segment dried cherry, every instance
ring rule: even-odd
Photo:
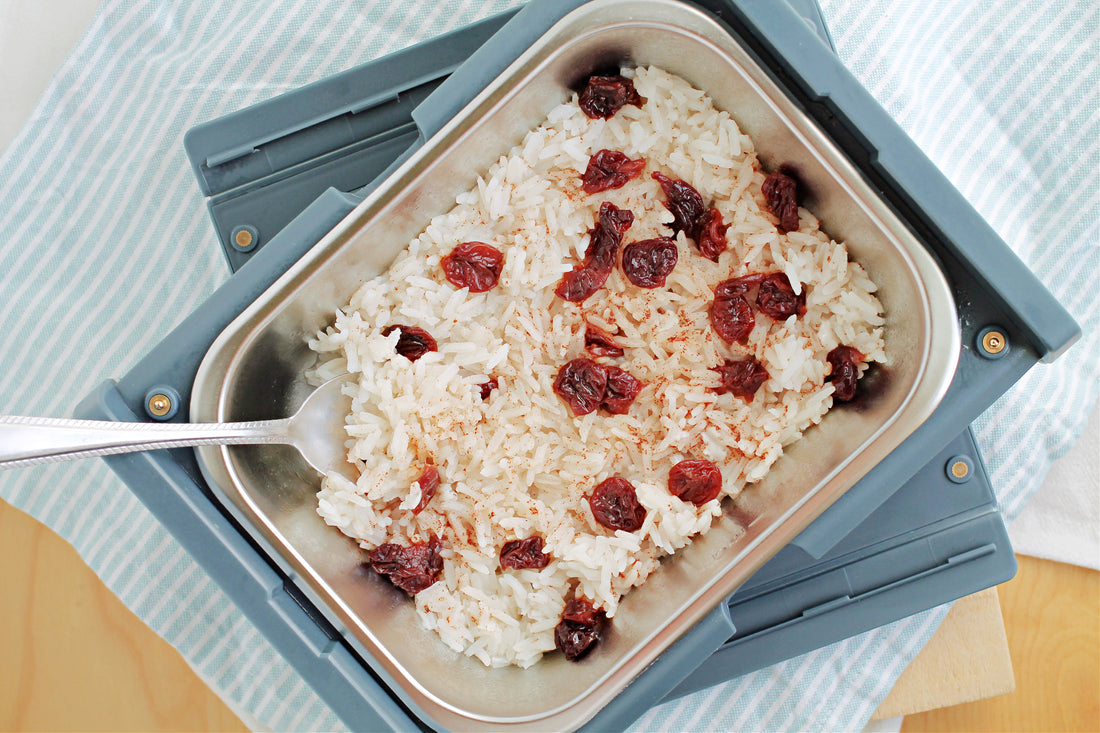
[[[544,539],[540,536],[534,535],[528,538],[508,541],[502,547],[499,555],[501,567],[505,569],[540,569],[546,567],[551,560],[550,556],[543,551]]]
[[[479,386],[480,394],[482,400],[487,400],[492,391],[498,388],[498,382],[496,378],[491,378]]]
[[[766,276],[762,274],[749,274],[736,278],[729,279],[720,283],[715,290],[716,296],[723,297],[731,297],[735,295],[746,296],[754,288],[759,286]]]
[[[796,295],[787,275],[783,273],[773,273],[764,277],[760,284],[756,301],[757,309],[777,320],[782,320],[792,315],[804,315],[806,311],[806,289],[804,285],[800,294]]]
[[[644,159],[631,160],[624,153],[607,149],[603,149],[592,155],[582,176],[582,188],[586,194],[593,194],[608,190],[620,188],[630,180],[637,177],[644,169],[646,164]]]
[[[553,385],[554,392],[566,402],[577,416],[588,414],[595,410],[603,401],[607,383],[607,373],[603,366],[589,359],[581,357],[571,360],[560,369]]]
[[[595,625],[601,622],[601,618],[607,618],[602,610],[595,607],[588,599],[576,596],[567,602],[562,614],[563,620],[571,621],[575,623],[590,625]]]
[[[606,385],[604,395],[599,406],[613,414],[626,414],[635,398],[644,385],[635,377],[623,369],[613,366],[604,365],[603,368],[606,375]]]
[[[421,328],[413,326],[397,325],[391,325],[382,330],[382,336],[388,336],[396,329],[401,331],[396,346],[396,352],[414,362],[430,351],[437,351],[437,344],[435,340],[428,332]]]
[[[555,290],[555,294],[567,301],[579,303],[588,298],[602,287],[611,271],[601,271],[580,265],[565,274]]]
[[[607,624],[607,618],[604,610],[595,608],[591,602],[582,597],[575,597],[566,603],[561,620],[555,629],[555,647],[563,652],[567,660],[575,661],[584,655],[598,643]]]
[[[701,195],[694,187],[682,180],[672,179],[658,172],[653,172],[652,177],[659,182],[667,199],[665,206],[674,214],[674,221],[668,225],[674,232],[682,231],[694,241],[700,254],[716,263],[720,255],[727,247],[726,232],[729,226],[724,223],[719,209],[705,207]]]
[[[646,101],[636,91],[633,80],[619,75],[609,76],[594,75],[589,78],[586,85],[579,95],[579,106],[586,116],[592,119],[612,117],[620,108],[626,105],[642,106]]]
[[[624,248],[622,256],[622,267],[625,275],[634,285],[644,288],[664,287],[667,276],[673,271],[678,259],[678,251],[675,243],[670,237],[660,237],[631,243]]]
[[[497,285],[503,266],[503,254],[496,248],[486,243],[470,241],[459,244],[447,255],[442,258],[441,263],[446,279],[458,288],[468,287],[471,293],[480,293],[488,291]]]
[[[703,215],[699,221],[693,236],[700,254],[713,262],[717,262],[721,253],[726,249],[728,244],[726,235],[729,225],[723,223],[722,215],[717,208],[709,208]]]
[[[635,487],[627,480],[618,476],[606,479],[598,485],[587,499],[596,522],[608,529],[632,532],[642,527],[647,514],[646,510],[638,501]]]
[[[726,360],[724,364],[713,368],[721,376],[721,385],[718,390],[718,394],[723,394],[727,391],[750,402],[759,388],[770,376],[762,363],[754,357],[750,357],[737,361]]]
[[[678,463],[671,468],[668,479],[668,490],[675,496],[684,501],[700,506],[716,498],[721,491],[722,477],[720,472],[716,465],[710,461],[697,459],[688,459]]]
[[[625,414],[638,393],[645,386],[630,373],[618,367],[600,364],[584,357],[579,357],[568,362],[560,369],[553,385],[553,391],[566,402],[577,416],[588,414],[600,407],[614,414]]]
[[[411,510],[414,515],[419,514],[427,505],[435,494],[440,482],[440,478],[438,470],[433,466],[429,466],[417,480],[421,493],[421,497],[416,507]]]
[[[797,192],[797,182],[791,174],[793,170],[783,165],[779,171],[769,174],[765,179],[762,185],[762,191],[768,208],[780,221],[780,226],[786,231],[797,231],[799,227]]]
[[[616,342],[612,336],[602,329],[590,323],[586,322],[585,337],[585,349],[596,356],[615,357],[619,357],[623,355],[624,351],[622,347]]]
[[[595,268],[609,272],[614,266],[619,246],[625,233],[634,222],[634,214],[629,209],[621,209],[606,201],[601,204],[597,217],[596,226],[591,231],[593,235],[585,255],[585,262]]]
[[[554,292],[560,297],[571,302],[581,302],[593,294],[603,285],[614,266],[623,235],[635,220],[631,210],[621,209],[606,201],[601,204],[595,227],[589,231],[590,241],[583,262],[564,275]]]
[[[369,564],[378,572],[388,577],[393,584],[410,594],[415,594],[429,587],[439,579],[443,568],[443,563],[440,553],[441,541],[433,535],[427,543],[414,543],[408,547],[390,543],[383,544],[368,553]]]
[[[755,325],[755,316],[744,291],[736,286],[736,280],[726,280],[715,288],[715,297],[709,309],[709,317],[714,331],[727,343],[738,343],[745,344]]]
[[[694,238],[696,228],[706,211],[701,196],[694,187],[682,180],[669,178],[660,172],[656,171],[651,174],[654,179],[658,181],[667,199],[665,206],[674,214],[674,221],[668,225],[674,232],[684,231],[687,236]]]
[[[851,401],[855,396],[859,375],[858,364],[865,359],[865,355],[853,347],[840,345],[829,352],[826,358],[833,369],[827,379],[834,383],[834,398],[843,402]]]

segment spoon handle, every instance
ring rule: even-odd
[[[121,422],[0,415],[0,470],[73,459],[158,449],[205,445],[279,443],[291,443],[287,428],[290,419],[229,423],[163,423]]]

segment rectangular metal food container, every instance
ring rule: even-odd
[[[752,137],[765,168],[794,163],[809,192],[803,203],[870,273],[886,312],[886,364],[876,369],[872,394],[857,407],[833,411],[780,459],[765,480],[746,489],[707,534],[667,560],[648,582],[625,597],[608,638],[579,664],[552,653],[531,669],[492,669],[452,651],[422,627],[405,595],[363,567],[363,552],[316,514],[317,476],[292,448],[278,446],[203,448],[198,451],[205,478],[256,539],[274,550],[326,615],[343,629],[375,670],[434,723],[452,729],[565,730],[580,726],[930,416],[951,382],[961,346],[956,311],[947,282],[930,255],[848,161],[723,28],[704,13],[671,0],[594,0],[563,18],[402,165],[355,210],[235,320],[212,345],[197,374],[191,398],[191,421],[253,420],[289,415],[310,390],[303,373],[314,362],[305,340],[327,324],[361,283],[380,273],[433,216],[451,209],[458,195],[592,73],[616,65],[656,65],[681,76],[704,91]]]

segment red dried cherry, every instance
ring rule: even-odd
[[[644,385],[635,377],[621,368],[605,365],[606,383],[605,392],[599,406],[613,414],[626,414],[635,397]]]
[[[411,361],[416,361],[429,351],[437,351],[437,344],[435,340],[428,332],[421,328],[413,326],[397,325],[391,325],[382,330],[382,336],[388,336],[396,329],[401,331],[396,346],[396,352],[404,356]]]
[[[570,361],[560,369],[553,385],[554,392],[566,402],[577,416],[588,414],[595,410],[603,401],[607,383],[607,374],[603,366],[589,359],[581,357]]]
[[[551,560],[550,556],[543,552],[544,541],[541,536],[535,535],[528,538],[508,541],[502,547],[499,555],[501,567],[505,569],[540,569],[546,567]]]
[[[750,402],[761,385],[770,377],[763,364],[754,357],[750,357],[737,361],[726,360],[724,364],[713,368],[721,376],[721,385],[718,389],[718,394],[723,394],[727,391]]]
[[[611,270],[600,271],[580,265],[565,274],[555,290],[555,294],[567,301],[579,303],[583,301],[599,290],[606,281]]]
[[[605,617],[604,612],[600,609],[596,608],[588,599],[581,597],[575,597],[567,602],[562,614],[563,620],[571,621],[575,623],[590,625],[595,625],[600,623],[601,617]]]
[[[644,288],[655,288],[664,286],[668,275],[673,271],[678,259],[678,251],[675,243],[670,237],[660,237],[632,243],[624,248],[622,256],[622,267],[625,275],[634,285]]]
[[[646,509],[638,502],[635,488],[627,479],[616,476],[607,479],[597,485],[588,499],[591,510],[597,523],[608,529],[632,532],[642,527],[647,514]]]
[[[760,284],[756,301],[757,309],[777,320],[783,320],[792,315],[804,315],[806,311],[806,289],[804,285],[800,294],[796,295],[787,275],[783,273],[775,273],[765,276]]]
[[[498,382],[496,378],[491,378],[479,386],[480,394],[482,400],[487,400],[492,391],[498,388]]]
[[[632,211],[618,208],[606,201],[601,204],[596,226],[589,231],[590,241],[583,262],[564,275],[554,292],[560,297],[571,302],[581,302],[593,294],[602,287],[614,266],[623,234],[633,224],[634,218]]]
[[[579,357],[568,362],[560,369],[553,385],[554,392],[566,402],[577,416],[588,414],[600,407],[614,414],[625,414],[638,393],[644,385],[631,374],[618,367],[600,364],[584,357]]]
[[[410,594],[415,594],[429,587],[439,579],[444,565],[440,553],[441,541],[434,536],[426,543],[415,543],[407,547],[391,543],[384,544],[371,551],[368,555],[369,563],[377,572],[388,577],[393,584]]]
[[[680,462],[673,466],[669,473],[668,486],[670,493],[682,500],[700,506],[716,498],[721,490],[722,479],[720,471],[714,463],[706,460],[689,459]]]
[[[586,322],[585,337],[585,349],[596,356],[615,357],[619,357],[623,355],[624,351],[622,347],[618,345],[612,336],[600,328],[590,323]]]
[[[635,218],[631,210],[619,208],[609,202],[604,201],[601,205],[595,226],[591,232],[590,244],[585,255],[585,264],[596,269],[609,272],[614,266],[616,258],[623,236],[633,223]]]
[[[720,298],[717,294],[710,307],[709,316],[714,331],[727,343],[736,343],[746,344],[755,324],[755,318],[748,300],[742,295],[736,295]]]
[[[799,224],[797,194],[797,181],[789,174],[794,171],[785,166],[781,166],[780,170],[767,176],[762,185],[762,191],[768,208],[780,221],[780,227],[789,232],[798,230]]]
[[[696,245],[701,255],[717,263],[720,255],[728,246],[726,235],[729,225],[723,223],[722,215],[718,209],[710,208],[703,215],[699,221],[694,234]]]
[[[658,181],[667,199],[665,206],[674,214],[674,221],[668,225],[674,232],[682,231],[691,238],[696,230],[697,224],[706,211],[701,196],[694,187],[682,180],[669,178],[660,172],[656,171],[651,174],[654,179]]]
[[[442,258],[441,263],[446,279],[458,288],[468,287],[471,293],[480,293],[488,291],[497,285],[503,266],[503,254],[493,246],[480,242],[465,242],[458,245],[447,255]]]
[[[716,263],[721,253],[727,248],[726,232],[729,226],[724,224],[719,210],[715,208],[705,208],[701,195],[694,187],[682,180],[672,179],[658,172],[653,172],[652,177],[659,182],[667,199],[665,206],[674,214],[674,221],[668,225],[674,232],[682,231],[694,241],[700,254]]]
[[[764,275],[758,274],[751,274],[740,277],[729,279],[718,284],[715,289],[715,298],[711,305],[709,313],[711,324],[717,334],[727,343],[738,343],[745,344],[755,324],[755,318],[748,297],[750,291],[762,282]]]
[[[563,611],[562,619],[555,629],[555,647],[563,652],[567,660],[575,661],[583,656],[597,644],[607,623],[607,618],[604,610],[595,608],[591,602],[581,597],[576,597],[568,601]]]
[[[594,75],[590,78],[579,96],[579,106],[586,116],[593,119],[600,118],[604,119],[612,117],[620,108],[626,105],[642,106],[646,101],[637,92],[631,79],[619,75],[609,76]]]
[[[644,169],[646,164],[644,159],[631,160],[624,153],[607,149],[603,149],[591,156],[582,178],[582,188],[586,194],[593,194],[608,190],[620,188],[630,180],[637,177]]]
[[[421,497],[416,507],[411,510],[414,515],[419,514],[427,505],[435,494],[440,482],[440,477],[437,469],[433,466],[429,466],[418,479],[418,483],[421,491]]]
[[[765,276],[762,274],[749,274],[736,278],[729,279],[720,283],[715,290],[716,296],[723,297],[731,297],[735,295],[740,295],[745,296],[762,282]]]
[[[864,354],[850,346],[840,345],[830,351],[826,358],[833,369],[827,379],[834,383],[834,398],[843,402],[851,401],[855,396],[859,375],[858,364],[865,359]]]

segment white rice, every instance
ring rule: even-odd
[[[319,379],[349,370],[360,375],[348,424],[349,456],[362,472],[356,483],[330,475],[319,493],[320,516],[370,550],[387,541],[403,545],[442,537],[444,568],[441,580],[414,596],[419,617],[450,647],[492,665],[529,666],[554,647],[554,630],[568,596],[583,595],[613,618],[621,596],[656,569],[659,560],[710,528],[723,498],[762,478],[787,445],[820,420],[833,402],[825,354],[843,342],[875,361],[884,360],[881,309],[869,277],[803,208],[799,232],[781,233],[760,192],[763,177],[750,139],[702,93],[659,68],[627,70],[647,104],[624,107],[610,120],[589,120],[572,98],[485,173],[449,213],[435,217],[385,274],[365,284],[310,345],[320,355]],[[556,284],[583,256],[600,203],[609,200],[636,215],[623,244],[668,234],[669,213],[653,170],[686,180],[723,214],[730,246],[716,264],[699,255],[690,241],[678,235],[679,260],[664,289],[645,290],[632,286],[617,267],[600,290],[578,306],[553,295]],[[577,418],[551,388],[560,366],[584,352],[585,318],[615,334],[627,353],[612,362],[646,383],[626,415],[597,412]],[[724,344],[712,330],[707,314],[716,284],[730,277],[777,270],[808,286],[806,315],[777,322],[760,314],[746,346]],[[488,241],[505,254],[499,285],[482,295],[457,289],[443,277],[439,260],[462,241]],[[599,482],[617,474],[632,482],[648,515],[637,532],[608,531],[595,522],[585,498]],[[699,508],[672,496],[665,485],[670,466],[688,457],[716,461],[723,474],[723,495]],[[604,147],[647,160],[646,171],[621,189],[585,196],[578,182],[590,156]],[[770,375],[751,402],[715,391],[720,377],[710,368],[749,353],[762,360]],[[538,533],[553,561],[542,570],[501,570],[498,558],[503,543]],[[393,349],[400,332],[381,333],[391,323],[426,328],[440,347],[412,363]],[[409,511],[419,500],[418,476],[430,461],[440,472],[438,493],[418,516]],[[484,402],[478,386],[492,376],[500,385]]]

